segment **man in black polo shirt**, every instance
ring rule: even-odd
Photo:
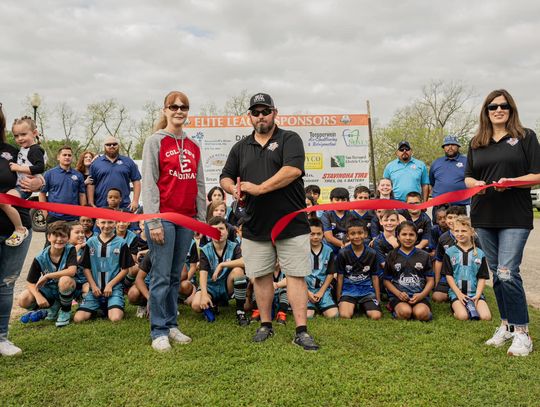
[[[307,332],[307,288],[304,277],[311,273],[309,236],[310,230],[305,213],[297,215],[278,238],[274,247],[271,241],[271,229],[282,216],[305,207],[305,197],[303,181],[305,153],[301,137],[296,133],[278,128],[275,124],[277,110],[269,94],[259,93],[250,98],[249,116],[254,129],[251,135],[235,144],[230,153],[221,175],[221,187],[237,199],[243,199],[245,203],[245,214],[243,227],[242,250],[248,276],[253,281],[255,294],[261,317],[261,326],[252,340],[262,342],[273,335],[271,311],[274,294],[273,281],[273,272],[277,260],[287,279],[287,292],[296,323],[296,334],[293,342],[306,350],[317,351],[318,346]],[[240,179],[240,197],[238,192],[236,182]]]

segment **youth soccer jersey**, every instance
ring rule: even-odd
[[[323,284],[328,274],[334,274],[334,259],[333,250],[327,245],[323,244],[321,250],[316,254],[312,249],[310,258],[312,263],[312,273],[304,278],[310,291],[315,293]]]
[[[353,216],[364,221],[366,224],[368,231],[368,235],[369,239],[377,235],[372,235],[372,231],[371,227],[372,223],[372,219],[377,217],[374,211],[370,210],[366,211],[363,215],[361,215],[357,212],[353,210],[351,213]]]
[[[476,251],[472,248],[467,251],[465,251],[456,245],[448,248],[444,256],[442,269],[442,273],[453,277],[457,285],[461,292],[470,297],[475,297],[478,283],[478,279],[489,279],[489,271],[484,252],[476,247]],[[457,295],[450,288],[449,293],[450,300],[453,301],[457,299]]]
[[[421,212],[419,218],[413,221],[411,215],[407,210],[402,210],[404,211],[399,211],[401,215],[403,215],[407,220],[412,221],[415,225],[417,229],[418,234],[417,239],[415,244],[419,244],[423,240],[430,240],[431,231],[432,223],[430,218],[425,212]]]
[[[139,238],[137,234],[130,230],[126,230],[126,234],[123,238],[128,246],[129,250],[132,255],[137,255],[137,253],[139,249],[139,241],[138,243]]]
[[[435,260],[442,262],[444,257],[445,251],[450,247],[456,244],[456,239],[452,232],[449,230],[441,235],[437,244],[436,252],[435,256]],[[476,247],[480,248],[480,242],[475,234],[474,241]]]
[[[389,281],[399,290],[406,293],[410,296],[422,292],[425,287],[428,277],[434,277],[432,269],[432,263],[429,254],[425,251],[414,248],[409,254],[405,254],[401,249],[395,249],[389,253],[386,259],[384,271],[384,278]],[[388,295],[393,296],[390,290]]]
[[[323,226],[323,231],[331,231],[333,236],[337,239],[343,242],[347,242],[347,231],[346,227],[349,220],[354,218],[354,215],[350,211],[346,211],[342,217],[339,217],[335,211],[331,210],[332,211],[325,211],[321,219]]]
[[[388,253],[394,249],[394,247],[385,237],[382,231],[374,240],[373,247],[377,255],[377,263],[380,268],[380,274],[382,274],[382,263],[385,263]]]
[[[372,277],[377,275],[377,263],[376,254],[374,250],[366,246],[360,256],[356,255],[353,250],[352,245],[349,245],[339,251],[336,260],[336,267],[337,273],[343,275],[343,284],[342,295],[347,296],[362,297],[368,295],[374,295],[375,291],[372,282]]]
[[[86,269],[90,269],[94,280],[100,289],[104,289],[106,285],[118,275],[122,269],[126,269],[134,265],[134,262],[127,245],[124,239],[116,236],[107,242],[103,242],[99,236],[94,236],[87,241],[84,253],[80,263]]]
[[[51,246],[48,246],[42,250],[34,260],[29,271],[26,281],[32,284],[36,284],[41,276],[63,270],[71,266],[77,266],[76,248],[70,244],[67,244],[64,249],[60,257],[60,260],[55,264],[50,257],[50,252]],[[55,280],[48,280],[46,285],[57,285],[59,281]]]
[[[215,282],[212,280],[212,276],[218,264],[224,262],[238,259],[242,257],[240,246],[236,243],[227,240],[223,252],[221,256],[218,255],[212,242],[207,244],[201,248],[200,257],[200,270],[204,270],[208,272],[207,282],[207,286],[225,283],[231,270],[228,268],[224,268]]]

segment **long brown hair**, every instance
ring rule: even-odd
[[[2,110],[2,105],[0,102],[0,144],[3,144],[7,142],[5,130],[6,130],[6,120],[4,114]]]
[[[183,104],[189,106],[189,101],[187,96],[183,93],[179,91],[170,91],[166,96],[164,100],[163,109],[167,108],[169,105],[173,104],[176,99],[179,97]],[[157,131],[163,129],[167,126],[167,118],[162,112],[160,118],[156,124],[154,130]]]
[[[525,136],[526,132],[520,121],[516,104],[512,96],[504,89],[500,89],[492,91],[488,94],[482,105],[480,113],[479,126],[477,131],[471,142],[471,148],[475,149],[487,146],[489,143],[493,135],[493,129],[489,114],[487,107],[495,98],[501,96],[505,97],[506,101],[510,105],[509,118],[506,124],[506,130],[508,134],[515,138],[521,139]]]
[[[76,170],[80,172],[80,173],[84,175],[86,173],[87,169],[84,164],[84,159],[85,155],[90,154],[94,159],[95,155],[92,151],[87,150],[87,151],[82,152],[79,156],[79,158],[76,165]]]
[[[225,208],[225,217],[226,215],[227,207],[225,202],[223,201],[219,202],[211,202],[207,207],[207,217],[206,215],[207,222],[213,217],[213,213],[216,208],[223,205]]]

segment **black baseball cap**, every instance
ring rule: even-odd
[[[274,104],[273,100],[271,96],[265,93],[257,93],[250,98],[249,110],[250,110],[255,106],[259,105],[266,106],[273,108],[275,107]]]
[[[411,147],[408,141],[400,141],[397,148],[398,150],[403,147],[407,147],[407,148],[411,149]]]

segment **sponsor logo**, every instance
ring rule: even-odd
[[[276,142],[272,142],[272,143],[268,145],[267,149],[271,151],[275,151],[278,147],[280,145]]]
[[[334,168],[344,168],[346,163],[346,157],[343,155],[336,155],[331,157],[331,167]]]
[[[343,138],[347,147],[364,147],[368,146],[368,142],[367,137],[361,136],[359,129],[352,130],[348,129],[345,129],[342,134]]]
[[[399,284],[402,286],[407,286],[412,287],[421,285],[420,284],[420,280],[419,276],[413,275],[410,275],[406,276],[400,276],[399,280]]]
[[[227,154],[213,154],[215,155],[210,155],[206,160],[206,167],[214,167],[223,168],[226,162],[227,158]]]
[[[8,152],[3,152],[0,156],[1,157],[9,161],[13,160],[14,157]]]
[[[321,153],[306,153],[305,156],[305,169],[308,170],[322,170],[323,168],[323,154]]]
[[[248,137],[250,136],[248,135],[235,135],[235,140],[238,141],[239,141]]]
[[[346,125],[350,123],[352,121],[349,115],[343,115],[340,120],[340,122]]]
[[[197,131],[196,134],[191,137],[191,138],[199,143],[199,144],[202,143],[202,142],[204,138],[204,133],[201,131]]]
[[[313,147],[321,147],[336,146],[337,142],[337,133],[327,133],[309,132],[308,142],[308,146]]]

